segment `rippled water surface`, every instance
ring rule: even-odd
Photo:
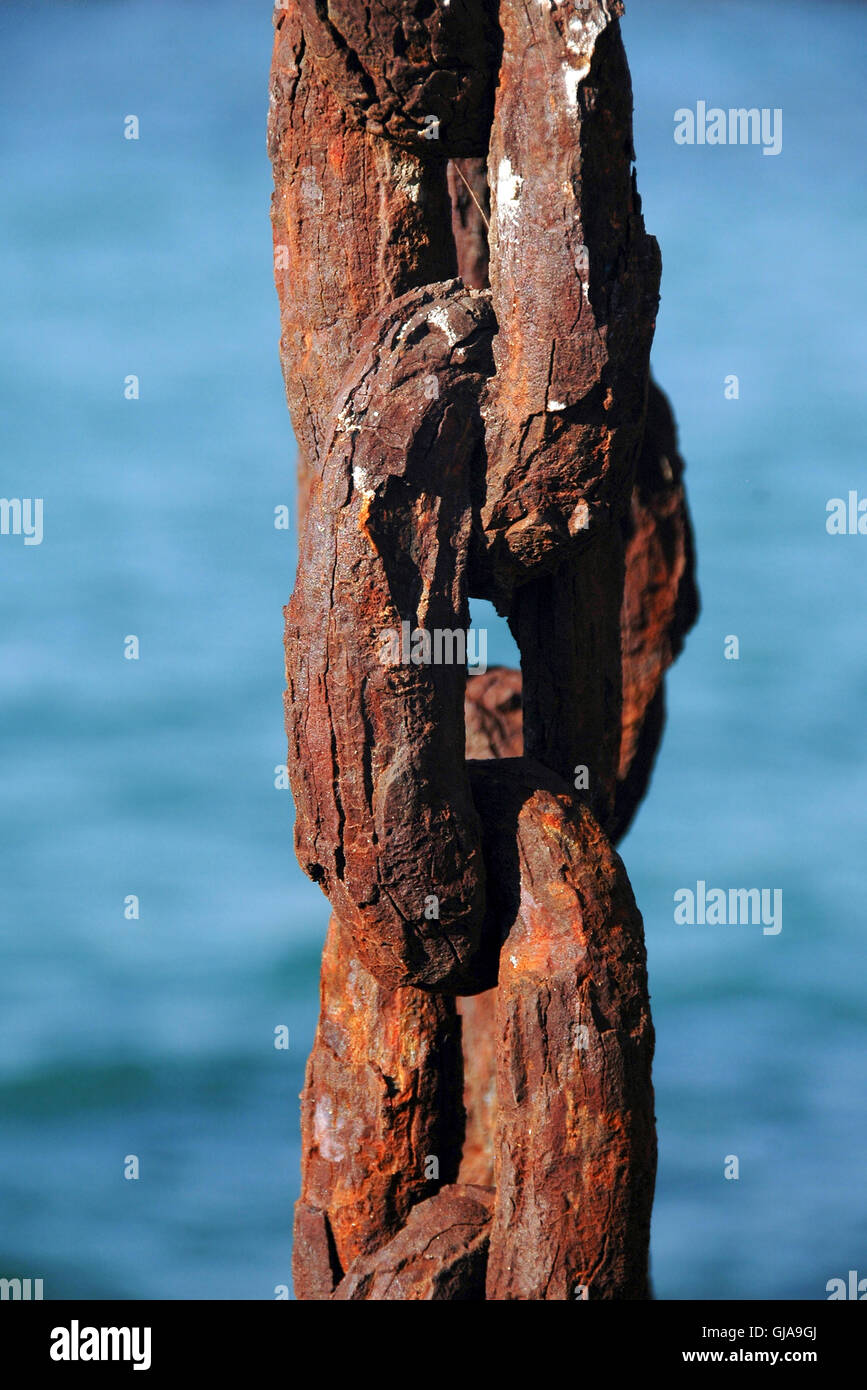
[[[273,507],[292,500],[294,452],[278,364],[264,140],[271,25],[268,4],[5,4],[0,11],[2,495],[45,498],[43,545],[0,536],[3,966],[0,975],[1,1273],[44,1278],[46,1296],[268,1298],[287,1277],[299,1158],[297,1098],[314,1025],[326,903],[293,861],[289,794],[273,789],[274,767],[283,761],[281,611],[292,586],[295,535],[272,527]],[[623,24],[635,86],[638,172],[647,225],[660,238],[665,268],[654,367],[678,412],[700,557],[703,617],[669,683],[669,727],[649,798],[622,851],[645,917],[656,1029],[660,1170],[652,1243],[658,1297],[823,1297],[827,1279],[865,1265],[864,801],[867,785],[864,538],[826,535],[825,501],[866,485],[858,361],[863,361],[863,101],[856,59],[865,27],[859,6],[633,3]],[[673,111],[698,102],[783,109],[783,152],[674,145]],[[783,889],[783,931],[674,924],[672,893],[697,883]],[[509,656],[501,628],[491,633],[491,660]],[[123,118],[139,115],[141,139],[123,140]],[[140,637],[141,660],[122,659],[126,635]],[[123,1180],[127,1154],[140,1156],[140,1181]],[[127,374],[140,376],[141,400],[123,399]],[[740,661],[723,660],[723,639],[739,637]],[[724,1158],[739,1157],[740,1180],[723,1180]],[[140,896],[140,920],[123,918],[128,894]],[[289,1051],[272,1047],[278,1024],[289,1025]],[[740,399],[724,399],[723,379],[739,376]]]

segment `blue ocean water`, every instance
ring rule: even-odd
[[[298,1094],[316,1020],[318,961],[328,906],[293,861],[290,796],[273,785],[283,759],[281,609],[293,585],[295,535],[273,528],[274,507],[293,500],[294,448],[278,364],[264,135],[271,36],[269,3],[46,3],[0,7],[0,287],[1,495],[44,498],[44,543],[0,536],[3,965],[0,974],[0,1273],[44,1278],[46,1297],[270,1298],[289,1277],[291,1208],[298,1189]],[[826,500],[866,486],[859,364],[864,361],[864,134],[858,53],[866,26],[859,5],[708,3],[632,0],[623,26],[635,86],[638,174],[647,225],[661,242],[665,272],[653,367],[678,412],[699,551],[703,616],[669,682],[669,726],[648,800],[621,850],[645,917],[656,1030],[660,1168],[653,1234],[653,1274],[659,1298],[824,1298],[826,1280],[854,1268],[867,1275],[864,832],[867,772],[864,538],[826,534]],[[672,894],[699,881],[783,889],[783,930],[675,925]],[[783,151],[674,144],[673,112],[696,104],[783,108]],[[502,625],[492,631],[489,660],[510,658]],[[139,116],[140,140],[122,138],[126,115]],[[723,1179],[725,1156],[739,1157],[739,1181]],[[740,660],[723,659],[726,636],[739,637]],[[127,375],[140,377],[140,400],[124,399]],[[123,659],[127,636],[140,638],[140,660]],[[724,398],[726,375],[739,376],[739,400]],[[130,1154],[141,1162],[138,1182],[122,1176]],[[129,894],[140,897],[140,919],[123,916]],[[289,1027],[289,1050],[274,1049],[277,1026]]]

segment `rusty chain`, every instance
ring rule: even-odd
[[[642,921],[614,845],[643,797],[663,723],[663,677],[697,611],[691,541],[673,419],[648,370],[661,270],[656,243],[645,232],[632,168],[631,87],[619,30],[620,0],[439,0],[433,4],[295,0],[276,9],[269,144],[276,179],[272,213],[285,385],[299,448],[299,566],[286,617],[286,719],[299,860],[334,908],[322,960],[320,1019],[302,1097],[302,1192],[295,1214],[294,1279],[298,1299],[547,1299],[648,1297],[647,1257],[656,1157],[651,1071],[652,1041]],[[521,654],[521,674],[498,669],[468,678],[465,663],[436,658],[430,641],[467,631],[470,597],[489,599],[508,620]]]

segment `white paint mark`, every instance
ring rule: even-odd
[[[361,427],[359,423],[350,423],[348,418],[353,412],[352,404],[346,404],[339,413],[335,422],[335,433],[348,433],[360,431]]]
[[[441,306],[437,306],[428,313],[428,322],[441,331],[444,335],[449,346],[452,347],[459,340],[459,334],[454,331],[449,322],[447,310]]]
[[[510,159],[505,156],[500,162],[498,168],[496,202],[498,219],[515,218],[521,190],[524,180],[520,175],[513,171]]]
[[[598,37],[608,26],[611,21],[604,4],[584,17],[573,17],[569,20],[566,44],[568,51],[580,60],[579,65],[573,69],[574,76],[570,81],[574,86],[577,99],[577,84],[589,75],[593,55]]]
[[[327,1162],[340,1162],[345,1156],[345,1150],[336,1132],[333,1113],[333,1104],[330,1097],[324,1096],[317,1103],[314,1114],[314,1140],[321,1155]]]
[[[590,70],[589,62],[586,66],[579,68],[574,68],[566,64],[562,64],[567,108],[571,114],[576,115],[579,109],[578,96],[578,90],[580,83]]]
[[[546,408],[548,412],[558,412],[563,410],[566,408],[565,404],[554,400],[549,400]]]
[[[358,465],[354,465],[352,474],[354,486],[361,494],[365,500],[372,500],[375,495],[375,491],[367,486],[367,478],[362,468]]]
[[[414,203],[418,203],[420,198],[419,168],[417,164],[409,159],[397,156],[392,163],[392,175],[398,188]]]

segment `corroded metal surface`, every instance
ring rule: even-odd
[[[650,1016],[641,918],[614,846],[646,789],[663,724],[664,676],[697,612],[690,530],[671,410],[648,375],[661,268],[657,246],[644,228],[632,165],[631,88],[618,25],[620,0],[486,4],[464,0],[419,7],[294,0],[277,11],[269,139],[275,177],[273,221],[284,377],[299,448],[300,565],[286,616],[286,715],[299,861],[334,907],[322,965],[320,1020],[302,1097],[302,1194],[296,1211],[294,1273],[298,1298],[348,1300],[543,1300],[647,1298],[647,1251],[655,1169]],[[508,620],[521,653],[521,673],[498,668],[468,678],[465,643],[471,597],[490,599]]]

